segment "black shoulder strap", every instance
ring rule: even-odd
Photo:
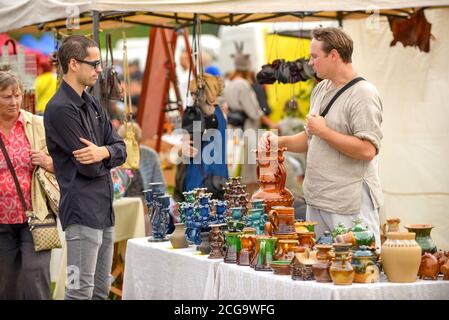
[[[24,198],[18,179],[11,161],[4,144],[2,139],[0,136],[0,147],[4,155],[8,168],[10,171],[14,181],[18,195],[20,199],[22,205],[25,211],[27,211],[27,207]]]
[[[358,82],[365,79],[361,77],[356,77],[358,78],[355,78],[348,83],[337,92],[328,104],[324,110],[320,115],[320,116],[325,117],[329,111],[331,107],[338,97],[345,91]]]

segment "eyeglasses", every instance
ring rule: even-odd
[[[77,59],[75,57],[75,60],[81,63],[83,63],[87,64],[91,66],[95,69],[97,69],[101,64],[101,60],[92,61],[88,61]]]

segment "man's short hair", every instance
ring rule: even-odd
[[[334,48],[339,54],[343,62],[348,63],[352,63],[353,41],[345,32],[338,28],[332,27],[325,28],[317,28],[312,31],[312,37],[317,40],[322,42],[322,50],[328,54]]]
[[[83,60],[88,56],[87,49],[91,47],[98,47],[98,44],[94,41],[84,36],[80,35],[73,35],[66,38],[61,46],[58,51],[58,59],[64,75],[68,72],[68,66],[71,59]]]

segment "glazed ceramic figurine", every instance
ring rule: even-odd
[[[252,196],[251,201],[258,199],[264,200],[265,206],[265,211],[268,215],[273,206],[282,206],[291,207],[294,199],[292,193],[285,187],[286,179],[286,172],[283,164],[284,160],[283,154],[286,148],[274,149],[272,151],[268,145],[268,150],[260,151],[256,149],[257,169],[257,175],[260,187]]]
[[[209,234],[209,240],[211,251],[208,258],[211,259],[220,259],[224,257],[223,253],[224,237],[220,228],[226,225],[224,224],[210,224],[211,230]]]
[[[379,277],[380,273],[376,263],[376,256],[365,246],[360,246],[359,250],[355,251],[352,257],[352,265],[355,271],[354,280],[355,283],[374,283],[379,281]]]
[[[440,267],[440,271],[443,275],[443,280],[449,280],[449,259],[447,262]]]

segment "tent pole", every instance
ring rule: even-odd
[[[93,10],[92,13],[92,20],[93,36],[93,40],[99,45],[100,45],[99,32],[100,19],[100,15],[99,11]],[[93,90],[93,94],[97,101],[101,101],[100,98],[100,92],[99,81],[97,81],[94,86]]]

